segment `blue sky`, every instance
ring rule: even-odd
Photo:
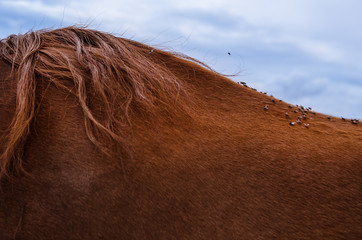
[[[0,38],[4,38],[11,34],[23,33],[32,29],[55,28],[78,24],[87,24],[91,28],[108,32],[167,49],[178,51],[199,59],[223,74],[239,73],[238,77],[233,77],[233,81],[245,81],[249,85],[290,103],[313,107],[314,110],[339,117],[356,118],[362,119],[362,1],[354,0],[339,1],[335,0],[248,0],[244,1],[236,0],[185,0],[181,1],[169,0],[156,0],[152,1],[140,0],[82,0],[74,1],[66,0],[34,1],[0,0]]]

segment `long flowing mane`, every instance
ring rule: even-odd
[[[125,149],[127,145],[122,135],[122,129],[130,125],[130,116],[136,110],[157,117],[155,108],[162,108],[171,115],[177,111],[184,111],[186,107],[186,96],[181,83],[166,67],[152,60],[151,55],[161,51],[135,42],[97,31],[80,28],[69,27],[51,31],[36,31],[27,33],[23,35],[12,35],[1,41],[0,50],[0,57],[12,64],[13,74],[18,78],[16,111],[7,136],[2,141],[5,149],[0,158],[0,176],[7,174],[10,168],[21,170],[21,160],[23,145],[29,134],[31,124],[35,117],[37,105],[36,100],[36,92],[39,81],[44,80],[61,88],[76,96],[83,111],[85,128],[89,139],[100,149],[107,154],[111,154],[115,146]],[[102,116],[96,116],[89,95],[96,100],[97,109],[102,109]],[[99,141],[99,136],[103,136],[103,142]]]

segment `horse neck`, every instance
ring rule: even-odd
[[[0,137],[1,141],[0,148],[0,152],[2,152],[4,137],[6,135],[10,125],[15,113],[16,103],[16,82],[11,74],[11,66],[7,63],[0,59]]]

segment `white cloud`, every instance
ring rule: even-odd
[[[276,36],[272,36],[272,34],[263,37],[262,41],[269,44],[283,44],[294,45],[298,49],[314,57],[323,61],[330,62],[335,62],[348,63],[350,62],[346,52],[336,46],[335,43],[325,40],[309,39],[290,35],[288,36],[280,35]]]
[[[3,1],[2,4],[6,7],[16,9],[16,11],[25,11],[44,14],[49,16],[54,17],[62,16],[62,13],[64,9],[62,6],[53,6],[45,4],[41,1]]]
[[[349,44],[353,38],[362,40],[362,35],[357,26],[362,21],[362,17],[359,10],[362,7],[360,2],[351,0],[340,2],[334,2],[326,0],[317,1],[309,0],[296,0],[292,1],[278,0],[271,1],[267,0],[249,1],[240,1],[236,0],[226,1],[199,1],[195,5],[193,0],[186,0],[179,3],[178,7],[187,11],[196,8],[206,11],[213,11],[223,12],[227,15],[232,16],[236,21],[240,20],[240,25],[245,22],[251,27],[247,28],[242,27],[230,30],[214,29],[213,34],[217,34],[217,30],[223,35],[234,37],[238,40],[253,41],[257,41],[271,44],[275,43],[280,44],[294,45],[298,49],[314,57],[323,61],[354,65],[361,68],[362,57],[360,53],[362,48],[359,43]]]

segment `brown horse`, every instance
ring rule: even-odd
[[[10,36],[0,42],[0,171],[1,175],[0,204],[0,239],[278,239],[362,239],[362,129],[357,120],[352,121],[325,116],[300,106],[293,106],[234,82],[214,72],[195,60],[181,55],[163,51],[132,41],[91,30],[70,27],[51,31],[39,31]]]

